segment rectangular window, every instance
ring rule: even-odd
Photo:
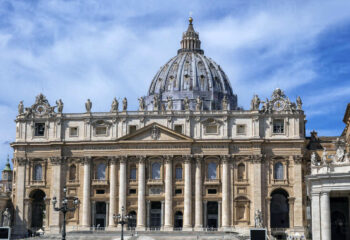
[[[182,193],[182,189],[175,189],[175,195],[181,195]]]
[[[246,133],[246,125],[244,124],[240,124],[238,125],[237,126],[237,130],[236,131],[237,135],[245,135]]]
[[[70,127],[69,129],[69,133],[70,137],[74,137],[78,136],[78,127]]]
[[[136,194],[136,189],[129,189],[129,194]]]
[[[35,123],[35,136],[44,136],[45,132],[45,123]]]
[[[105,194],[105,190],[101,189],[97,189],[96,192],[96,194]]]
[[[182,167],[176,167],[175,172],[175,177],[177,180],[181,180],[182,178]]]
[[[273,121],[273,133],[282,134],[284,133],[284,120],[282,119],[276,119],[274,120]]]
[[[136,132],[137,128],[136,125],[129,125],[129,134],[131,134],[135,132]]]
[[[208,194],[217,194],[217,189],[208,189]]]
[[[216,125],[209,125],[205,126],[205,133],[208,134],[217,134],[218,132],[218,126]]]
[[[174,131],[181,134],[184,132],[182,132],[183,130],[183,125],[175,125],[174,127]]]
[[[137,172],[136,168],[132,168],[130,171],[130,179],[132,180],[136,180],[136,170]]]
[[[96,129],[96,135],[106,135],[107,133],[107,128],[103,126],[101,127],[96,127],[95,131]]]

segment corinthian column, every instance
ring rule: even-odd
[[[51,157],[50,160],[52,171],[52,185],[50,193],[51,198],[56,197],[59,204],[60,206],[61,200],[61,193],[62,189],[61,182],[62,184],[61,174],[62,158],[58,157]],[[58,211],[54,211],[53,208],[50,208],[51,213],[50,214],[50,233],[59,233],[60,221],[60,214]]]
[[[184,216],[183,226],[183,230],[192,230],[192,213],[191,208],[192,204],[191,179],[191,156],[185,156],[185,169],[184,173],[185,177],[184,192],[184,213],[183,218]]]
[[[109,206],[109,228],[112,228],[116,226],[115,223],[113,216],[113,214],[116,214],[116,206],[117,182],[117,163],[115,157],[112,157],[110,160],[110,187]]]
[[[90,188],[91,180],[90,171],[91,157],[85,157],[83,161],[84,167],[84,173],[83,192],[83,205],[82,210],[83,214],[82,219],[82,226],[84,227],[88,227],[88,229],[91,225],[91,218],[90,213],[91,209],[90,204]]]
[[[172,207],[172,157],[170,156],[165,156],[165,204],[164,223],[164,230],[168,231],[173,229],[172,218],[173,220]]]
[[[140,231],[144,231],[146,230],[145,219],[145,210],[146,212],[145,205],[145,157],[141,156],[139,157],[138,174],[138,205],[137,224],[137,230]]]
[[[222,209],[225,211],[222,211],[222,228],[224,229],[229,227],[230,225],[230,211],[229,190],[230,192],[229,185],[229,180],[230,178],[229,173],[230,175],[229,166],[229,157],[227,156],[223,156],[222,161],[223,168],[222,175]]]
[[[196,158],[196,162],[195,181],[195,230],[199,231],[202,230],[203,226],[203,213],[202,206],[203,208],[202,197],[202,182],[201,169],[201,165],[202,157],[198,156]]]
[[[16,182],[16,199],[15,206],[16,210],[15,221],[14,231],[15,230],[17,234],[24,234],[27,232],[27,228],[25,220],[25,215],[28,215],[29,211],[28,210],[26,214],[24,205],[25,201],[25,189],[26,171],[26,167],[28,160],[25,158],[16,158],[15,160],[17,163]]]
[[[320,199],[321,219],[321,232],[322,240],[331,240],[331,224],[330,201],[329,192],[322,192],[321,195]]]
[[[122,207],[124,206],[125,210],[126,208],[126,165],[127,157],[121,157],[120,160],[120,170],[119,189],[119,214],[122,214]]]

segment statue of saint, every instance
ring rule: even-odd
[[[159,99],[158,95],[154,95],[153,100],[153,109],[154,111],[158,111],[159,109]]]
[[[202,99],[198,96],[197,95],[196,104],[196,111],[201,111],[202,109]]]
[[[222,101],[222,110],[228,110],[228,100],[226,95],[225,95]]]
[[[311,155],[311,164],[315,166],[317,166],[318,162],[317,164],[317,158],[315,153],[314,151]]]
[[[252,100],[251,101],[251,110],[259,110],[260,104],[260,100],[258,96],[258,95],[255,94]]]
[[[167,110],[173,110],[173,102],[171,97],[169,95],[167,98]]]
[[[188,97],[185,97],[184,101],[183,99],[184,105],[184,110],[189,110],[189,101]]]
[[[18,114],[21,115],[24,113],[24,108],[23,101],[20,101],[19,105],[18,106]]]
[[[119,104],[118,100],[116,98],[115,96],[111,105],[111,112],[118,112]]]
[[[254,217],[255,223],[255,227],[258,228],[262,228],[262,224],[263,220],[262,217],[262,213],[259,209],[255,211],[255,215]]]
[[[145,102],[143,97],[141,97],[137,100],[139,100],[139,111],[144,111],[145,107]]]
[[[90,113],[91,111],[92,105],[92,101],[91,103],[90,99],[87,99],[86,103],[85,104],[86,112]]]
[[[297,108],[297,110],[302,110],[302,101],[299,95],[296,100]]]
[[[10,226],[11,222],[11,214],[8,208],[7,207],[3,213],[2,212],[3,220],[3,224],[1,225],[6,226]]]
[[[322,154],[322,163],[326,165],[327,163],[327,152],[325,147]]]
[[[128,98],[124,97],[123,102],[123,111],[127,111],[127,99]]]
[[[60,100],[56,101],[57,109],[58,113],[62,113],[63,111],[63,109],[64,105],[61,99],[58,99]]]

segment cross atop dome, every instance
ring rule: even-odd
[[[183,33],[182,39],[180,43],[181,45],[181,49],[178,50],[178,53],[185,52],[196,52],[202,54],[204,54],[204,52],[200,47],[201,42],[199,39],[199,33],[195,32],[193,25],[193,18],[191,17],[189,17],[189,25],[187,31]]]

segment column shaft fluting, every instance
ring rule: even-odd
[[[320,200],[321,204],[321,232],[322,240],[331,240],[331,224],[330,201],[329,192],[323,192],[322,191]]]
[[[124,157],[123,156],[120,160],[120,170],[119,189],[119,208],[118,210],[119,214],[122,214],[122,207],[126,208],[126,158]]]
[[[191,209],[192,203],[191,180],[191,158],[187,158],[185,161],[185,173],[184,196],[184,215],[183,228],[192,228],[192,222],[191,224],[192,217],[192,213]]]
[[[82,221],[82,225],[85,227],[90,227],[91,223],[91,210],[90,196],[91,176],[91,169],[90,171],[91,158],[88,157],[84,159],[84,173],[83,192],[83,206],[82,213],[83,211]]]
[[[229,166],[228,158],[225,157],[223,160],[222,183],[222,209],[224,209],[224,211],[222,211],[222,227],[229,227],[230,225],[230,210],[229,191]]]
[[[115,222],[113,218],[113,214],[116,214],[116,205],[117,187],[117,175],[116,171],[117,171],[116,159],[112,158],[110,164],[110,195],[109,200],[110,198],[109,207],[109,227],[113,227],[115,226]]]
[[[321,231],[320,226],[320,197],[319,193],[312,193],[312,215],[312,235],[314,239],[321,239],[320,234]]]
[[[196,161],[195,181],[195,228],[200,229],[203,227],[203,213],[202,206],[203,208],[202,197],[202,175],[201,171],[202,171],[201,167],[202,163],[201,162],[202,158],[197,156]]]
[[[172,226],[172,215],[173,217],[172,210],[172,163],[171,158],[167,157],[165,165],[165,203],[164,222],[164,228],[171,228]]]
[[[139,160],[138,171],[138,206],[137,223],[137,227],[140,228],[145,228],[145,203],[145,160],[144,158],[140,158]]]

